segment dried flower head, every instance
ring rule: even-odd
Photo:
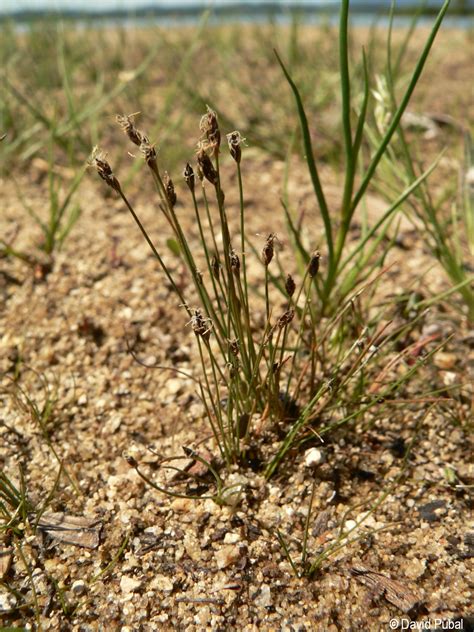
[[[214,167],[211,160],[202,146],[197,153],[197,159],[199,167],[200,167],[205,178],[215,186],[218,184],[218,176],[217,172]]]
[[[274,243],[276,236],[274,233],[268,234],[268,236],[264,246],[262,250],[262,259],[265,266],[268,266],[273,258],[274,254]]]
[[[211,267],[212,273],[215,279],[219,280],[220,271],[220,267],[221,267],[218,259],[216,255],[213,255],[212,259],[211,260]]]
[[[218,153],[221,140],[221,136],[216,112],[207,106],[207,110],[206,114],[202,116],[200,123],[200,129],[207,142],[208,145],[212,150],[215,156]]]
[[[226,135],[231,156],[239,165],[241,161],[241,145],[244,144],[246,139],[241,136],[240,132],[234,131]]]
[[[144,156],[146,164],[153,170],[157,171],[156,156],[156,151],[155,146],[151,144],[147,136],[137,129],[134,123],[133,118],[136,114],[121,116],[119,114],[116,118],[117,121],[132,143],[133,143],[139,147],[141,152]]]
[[[208,318],[204,318],[202,314],[200,308],[194,310],[190,323],[193,330],[196,336],[202,337],[206,341],[209,339],[212,327],[212,321]]]
[[[291,298],[295,292],[296,286],[295,282],[293,278],[290,274],[288,274],[286,280],[285,284],[285,288],[287,295]]]
[[[174,207],[177,201],[177,198],[173,182],[168,173],[165,171],[164,177],[164,181],[166,194],[168,202],[171,208],[175,208]]]
[[[278,320],[277,325],[280,329],[281,329],[290,324],[294,318],[295,314],[294,308],[290,308],[282,314]]]
[[[133,468],[137,468],[138,467],[138,463],[136,459],[131,455],[127,453],[124,453],[123,456],[127,462],[129,466]]]
[[[238,356],[240,351],[238,339],[234,338],[233,340],[229,340],[229,348],[233,356],[237,357]]]
[[[144,157],[145,161],[149,168],[158,173],[157,160],[157,156],[155,146],[151,144],[146,136],[143,136],[141,145],[140,146],[140,150]]]
[[[95,167],[99,175],[106,183],[106,184],[119,193],[121,192],[120,184],[114,174],[111,167],[106,158],[106,154],[101,151],[95,146],[89,159],[89,165]]]
[[[229,256],[230,258],[230,264],[231,268],[235,275],[238,275],[240,270],[240,260],[236,252],[232,249]]]
[[[317,250],[312,256],[308,265],[308,272],[310,276],[311,277],[315,277],[318,272],[319,268],[320,254]]]
[[[194,190],[195,182],[195,178],[193,169],[190,163],[186,163],[186,165],[183,174],[185,180],[191,192],[195,191]]]
[[[139,147],[142,143],[143,139],[143,135],[135,126],[133,118],[135,114],[130,115],[117,115],[116,119],[121,128],[131,141],[133,143]]]

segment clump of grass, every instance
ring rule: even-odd
[[[410,217],[415,218],[422,227],[425,244],[444,270],[452,285],[452,291],[445,294],[459,293],[471,323],[474,319],[474,277],[470,261],[474,253],[474,225],[472,209],[473,198],[472,173],[472,143],[469,131],[460,124],[451,131],[463,141],[463,154],[458,163],[457,171],[452,169],[438,179],[443,183],[437,193],[424,180],[403,203],[402,210]],[[424,169],[422,154],[414,138],[409,138],[404,126],[398,126],[392,142],[381,161],[381,181],[378,189],[389,200],[396,188],[418,180]],[[392,24],[391,20],[387,42],[386,67],[382,74],[377,76],[377,89],[373,91],[377,100],[377,105],[367,136],[373,151],[387,131],[387,122],[391,120],[398,109],[397,86],[401,81],[400,65],[408,45],[409,37],[405,40],[395,61],[391,55]]]
[[[365,52],[362,53],[363,85],[360,101],[356,106],[353,97],[355,86],[352,78],[349,57],[349,0],[343,0],[341,4],[339,34],[339,66],[341,105],[341,129],[343,141],[344,179],[342,199],[339,210],[334,214],[328,202],[320,176],[313,146],[309,123],[300,91],[278,53],[274,51],[294,96],[303,139],[305,157],[317,204],[323,221],[327,264],[325,271],[315,286],[320,300],[318,312],[324,314],[333,312],[344,298],[378,266],[382,265],[387,252],[377,256],[377,248],[385,235],[390,222],[402,205],[420,186],[434,169],[435,163],[419,175],[412,169],[402,191],[391,195],[389,207],[377,223],[368,228],[358,242],[347,252],[347,242],[354,216],[373,180],[380,163],[388,153],[391,141],[400,130],[400,122],[419,80],[436,36],[449,5],[449,0],[445,1],[437,17],[400,100],[395,104],[383,133],[378,137],[367,160],[363,156],[363,149],[368,140],[365,133],[371,99],[370,72]],[[308,262],[311,255],[303,244],[300,227],[295,226],[289,211],[285,209],[289,227],[295,246],[304,262]],[[388,56],[392,44],[388,37]]]
[[[177,194],[173,180],[159,166],[155,149],[130,116],[119,117],[119,123],[131,142],[139,147],[155,183],[162,212],[171,230],[168,245],[186,266],[194,289],[185,294],[151,239],[104,155],[96,152],[91,159],[102,178],[122,198],[189,316],[188,323],[196,337],[202,372],[197,385],[222,461],[228,468],[245,462],[248,452],[270,435],[275,446],[265,454],[265,475],[271,477],[291,450],[319,436],[319,440],[340,425],[364,419],[375,406],[385,408],[391,400],[404,401],[400,394],[423,360],[409,342],[408,334],[417,321],[392,328],[381,313],[369,318],[363,295],[372,293],[381,275],[367,281],[383,263],[386,254],[373,258],[391,219],[414,190],[428,177],[435,165],[410,182],[375,225],[364,233],[348,255],[345,248],[354,213],[371,183],[379,163],[385,155],[420,76],[449,2],[444,3],[400,103],[358,182],[356,178],[362,148],[370,95],[368,63],[363,55],[364,88],[358,116],[353,120],[349,63],[348,28],[349,2],[342,2],[339,38],[343,137],[345,161],[345,181],[339,218],[332,217],[320,180],[307,119],[300,92],[277,53],[277,57],[296,100],[309,172],[324,224],[326,256],[322,267],[320,253],[306,250],[288,209],[284,208],[297,259],[304,261],[298,270],[284,270],[275,255],[276,235],[270,234],[260,248],[252,248],[264,267],[261,287],[253,288],[248,284],[244,192],[241,168],[243,141],[237,130],[226,135],[237,174],[240,205],[239,231],[232,231],[228,218],[220,162],[222,136],[216,114],[210,107],[200,121],[201,136],[195,168],[187,162],[184,173],[199,234],[201,258],[189,242],[176,208]],[[275,286],[285,295],[285,306],[278,312],[272,297]],[[263,325],[259,327],[254,316],[263,313]],[[223,489],[222,481],[214,476],[217,489]]]
[[[63,193],[64,181],[55,173],[53,155],[51,151],[48,167],[48,186],[49,204],[46,218],[34,208],[27,200],[23,192],[21,184],[16,183],[16,188],[19,200],[22,204],[24,209],[42,235],[39,241],[39,250],[43,256],[38,256],[33,253],[15,247],[14,240],[8,240],[0,237],[0,257],[13,257],[23,262],[33,268],[36,278],[42,279],[51,271],[54,261],[54,255],[60,251],[66,239],[81,215],[81,208],[76,199],[76,194],[84,175],[84,169],[79,170]]]
[[[248,282],[248,257],[245,250],[246,236],[245,198],[241,164],[244,159],[242,135],[235,131],[226,135],[236,171],[240,205],[239,229],[234,231],[228,217],[220,157],[222,136],[216,113],[209,108],[200,122],[201,136],[194,166],[187,162],[183,175],[190,197],[191,212],[198,230],[200,251],[188,240],[181,211],[176,210],[178,191],[172,179],[160,166],[156,149],[147,136],[136,127],[133,116],[119,116],[118,122],[129,139],[140,150],[156,187],[160,209],[169,227],[172,250],[185,265],[192,287],[185,288],[176,279],[148,233],[105,155],[96,148],[90,161],[106,184],[120,196],[149,246],[188,317],[188,325],[194,333],[201,365],[198,389],[222,464],[230,471],[237,465],[244,466],[251,451],[267,446],[263,459],[265,475],[269,478],[292,449],[329,432],[335,427],[361,419],[375,406],[385,407],[402,388],[423,362],[422,357],[400,370],[411,351],[407,335],[416,322],[389,329],[390,322],[381,323],[382,315],[368,321],[363,314],[360,298],[377,284],[378,276],[361,288],[328,319],[318,321],[313,305],[315,286],[321,273],[319,252],[312,253],[301,279],[293,276],[293,271],[270,272],[276,261],[277,238],[272,232],[262,244],[259,258],[263,267],[261,283],[256,288]],[[225,485],[209,461],[208,465],[220,497],[226,496]],[[283,286],[286,298],[283,307],[275,304],[273,282]],[[133,459],[129,463],[143,475],[137,462]],[[401,346],[402,351],[395,351],[394,344]]]

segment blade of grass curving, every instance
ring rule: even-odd
[[[310,132],[306,114],[302,100],[298,89],[286,68],[277,51],[273,50],[277,60],[293,93],[297,108],[303,137],[303,141],[305,153],[305,158],[308,168],[317,200],[319,205],[325,228],[325,233],[328,251],[328,265],[330,271],[334,265],[334,250],[331,220],[327,203],[321,184],[314,156]]]
[[[362,51],[363,61],[364,83],[364,89],[362,105],[357,124],[356,131],[354,138],[353,149],[354,163],[356,163],[359,153],[361,147],[364,129],[365,124],[370,93],[369,82],[369,72],[366,54],[364,48]]]
[[[340,15],[339,42],[340,83],[341,87],[342,109],[342,123],[344,142],[344,150],[346,167],[345,172],[345,179],[343,199],[341,210],[342,219],[346,214],[346,209],[349,210],[353,184],[355,173],[353,155],[353,146],[351,124],[351,88],[349,74],[348,43],[348,24],[349,0],[342,0]]]

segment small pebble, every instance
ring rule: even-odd
[[[167,380],[166,385],[167,392],[172,395],[176,395],[177,394],[182,390],[183,386],[183,380],[182,380],[174,378],[172,379]]]
[[[134,578],[126,576],[123,576],[120,581],[120,587],[123,593],[129,593],[137,591],[141,586],[142,582]]]
[[[240,550],[238,546],[230,545],[225,545],[218,550],[215,554],[215,558],[218,569],[223,569],[228,567],[232,565],[239,559],[240,555]]]
[[[15,608],[17,601],[16,597],[12,593],[3,590],[0,594],[0,612],[4,612]]]
[[[272,605],[272,598],[270,586],[267,584],[262,584],[258,593],[255,598],[254,602],[258,607],[267,608]]]
[[[310,468],[315,467],[325,462],[325,456],[323,451],[317,448],[311,448],[305,452],[304,457],[304,463],[306,467]]]
[[[75,596],[79,596],[83,595],[86,591],[87,587],[86,588],[86,583],[82,580],[77,580],[72,583],[71,589]]]
[[[439,351],[439,352],[435,354],[434,359],[434,365],[441,369],[446,370],[452,369],[456,363],[456,355],[453,353]]]

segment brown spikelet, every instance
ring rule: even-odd
[[[201,337],[205,340],[209,340],[212,324],[210,320],[203,317],[200,309],[195,309],[192,317],[190,323],[195,334],[197,336]]]
[[[232,249],[230,252],[230,264],[231,268],[235,275],[238,275],[240,271],[240,260],[236,252]]]
[[[218,184],[218,175],[209,157],[203,148],[201,147],[198,152],[197,157],[199,167],[200,167],[205,178],[215,186]]]
[[[143,154],[146,164],[158,174],[157,162],[157,158],[155,146],[151,144],[147,136],[137,129],[134,123],[133,118],[134,115],[124,115],[126,116],[117,115],[116,119],[122,129],[131,141],[133,143],[140,148],[140,152]]]
[[[233,356],[237,357],[238,356],[240,351],[238,339],[234,338],[234,339],[229,341],[229,348]]]
[[[195,178],[193,169],[190,163],[186,163],[186,165],[183,174],[185,180],[191,192],[194,192],[195,182]]]
[[[312,256],[308,265],[308,272],[311,278],[315,277],[319,270],[320,254],[317,250]]]
[[[137,460],[131,455],[126,453],[123,455],[125,459],[129,466],[133,468],[137,468],[138,467],[138,463]]]
[[[220,264],[218,259],[216,255],[213,255],[212,259],[211,260],[211,267],[212,273],[215,279],[219,281],[220,269]]]
[[[286,311],[282,314],[278,320],[277,325],[280,329],[281,329],[290,324],[292,321],[294,317],[295,313],[294,309],[291,308]]]
[[[266,242],[262,250],[262,259],[265,266],[268,266],[273,258],[274,254],[274,246],[275,234],[272,233],[268,235]]]
[[[290,274],[288,274],[286,280],[285,284],[285,288],[287,295],[291,298],[295,292],[296,286],[295,282],[293,278]]]
[[[114,174],[110,165],[106,159],[106,154],[102,152],[95,146],[89,160],[89,164],[94,167],[95,167],[99,175],[106,183],[106,184],[119,193],[121,192],[120,184]]]
[[[165,171],[164,177],[164,181],[167,199],[169,204],[171,208],[175,208],[174,207],[177,201],[177,198],[173,182],[168,173]]]
[[[241,136],[240,132],[234,131],[226,135],[228,143],[230,153],[233,159],[240,165],[242,152],[241,149],[241,145],[244,144],[246,139]]]
[[[144,157],[146,163],[150,169],[158,173],[157,158],[156,150],[154,146],[155,145],[151,145],[147,137],[143,135],[142,140],[140,147],[140,150]]]
[[[200,129],[214,155],[218,154],[221,141],[221,136],[216,112],[207,106],[207,113],[201,118],[200,125]]]
[[[141,146],[143,139],[143,135],[136,127],[133,120],[133,115],[117,115],[116,119],[121,128],[131,141],[133,143],[139,147]]]

